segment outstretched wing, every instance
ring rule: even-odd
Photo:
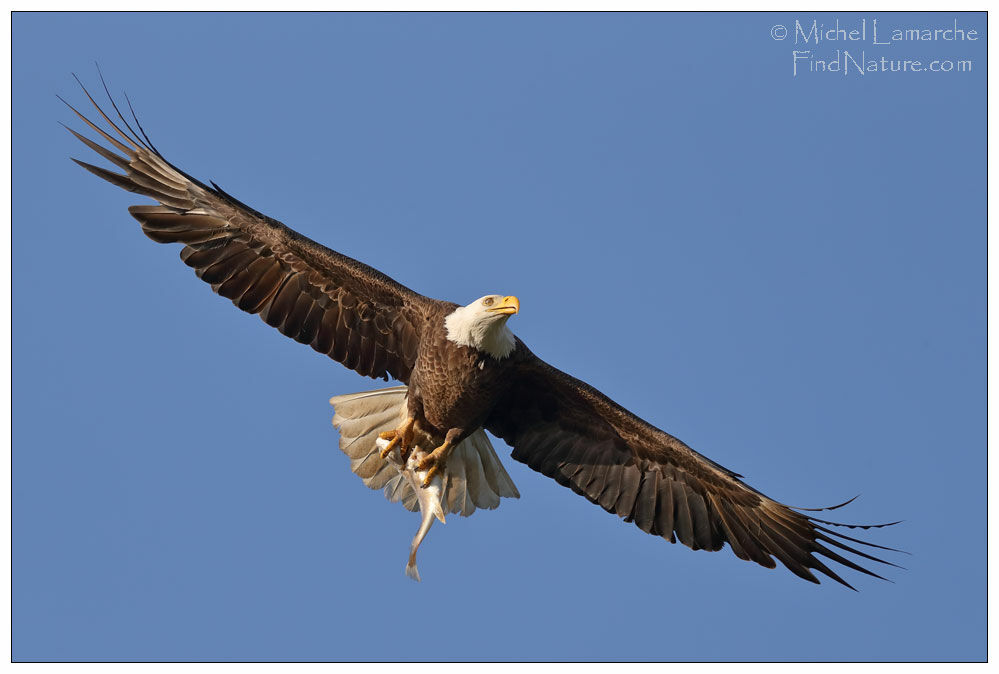
[[[100,135],[116,152],[70,129],[78,139],[124,172],[118,173],[73,159],[92,173],[124,189],[155,199],[160,205],[131,206],[129,210],[148,237],[159,243],[183,243],[180,258],[217,292],[246,312],[258,314],[266,323],[365,376],[398,379],[406,384],[415,362],[422,327],[438,302],[416,293],[369,266],[324,247],[234,199],[216,186],[208,187],[169,163],[155,148],[135,119],[142,137],[132,129],[108,94],[125,132],[100,108],[84,87],[84,91],[110,129],[106,131],[69,105],[91,129]]]
[[[645,531],[695,549],[720,550],[727,541],[736,556],[774,569],[774,556],[796,575],[817,584],[812,568],[845,585],[852,587],[824,563],[817,554],[865,574],[882,577],[831,549],[836,548],[880,563],[897,566],[845,544],[843,540],[882,549],[893,550],[834,532],[822,524],[841,525],[809,517],[771,499],[742,482],[739,475],[702,456],[676,438],[643,421],[590,386],[558,370],[534,356],[521,342],[511,369],[512,386],[486,423],[487,429],[513,446],[513,457]]]

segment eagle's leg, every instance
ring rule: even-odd
[[[389,441],[387,445],[380,453],[380,458],[385,459],[396,445],[400,445],[400,452],[404,463],[407,460],[414,434],[413,428],[415,423],[415,418],[409,416],[398,429],[380,433],[378,438]]]
[[[424,457],[417,466],[418,471],[428,470],[422,486],[428,487],[435,475],[442,471],[445,467],[447,459],[451,449],[463,432],[463,429],[458,428],[454,428],[447,433],[443,444],[436,448],[429,454]]]

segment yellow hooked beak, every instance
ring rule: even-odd
[[[487,309],[488,312],[497,314],[512,315],[519,312],[520,304],[518,298],[514,296],[507,296],[498,302],[493,306]]]

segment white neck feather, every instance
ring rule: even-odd
[[[460,345],[471,347],[484,352],[497,359],[503,359],[510,355],[516,345],[514,334],[506,325],[508,316],[498,317],[477,311],[475,306],[466,306],[458,308],[444,319],[448,340]]]

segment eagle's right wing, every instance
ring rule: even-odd
[[[130,134],[124,132],[83,89],[112,131],[105,131],[71,106],[72,110],[121,155],[69,129],[82,142],[125,172],[117,173],[73,159],[80,165],[100,177],[124,189],[155,199],[160,204],[129,207],[148,237],[159,243],[182,243],[181,259],[218,293],[246,312],[258,314],[266,323],[365,376],[408,381],[416,359],[422,327],[439,302],[415,293],[377,270],[323,246],[239,202],[216,186],[209,187],[167,162],[138,127],[142,137],[135,133],[119,112],[118,117]]]

